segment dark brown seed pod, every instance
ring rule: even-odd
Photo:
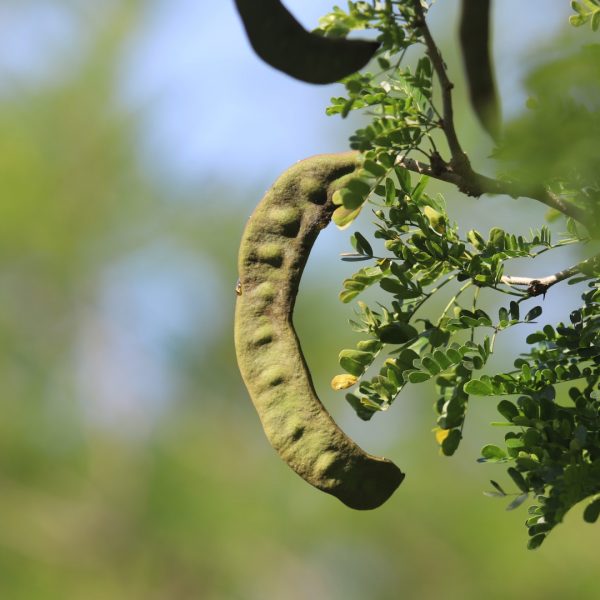
[[[359,70],[367,64],[379,46],[377,42],[324,37],[307,31],[282,4],[279,0],[236,0],[236,5],[251,45],[257,55],[269,65],[293,77],[306,82],[317,84],[333,83]]]
[[[490,16],[491,0],[462,0],[462,10],[460,20],[460,41],[469,94],[472,106],[481,124],[494,140],[498,141],[501,120],[500,109],[495,83],[490,48]]]
[[[373,509],[385,502],[403,480],[404,474],[389,460],[367,454],[338,427],[317,397],[292,321],[293,309],[303,269],[318,233],[328,224],[335,208],[330,197],[344,179],[357,168],[357,153],[318,156],[299,162],[284,173],[264,196],[248,222],[242,238],[239,256],[240,294],[237,298],[235,324],[235,343],[239,367],[270,443],[288,465],[311,485],[338,498],[349,507],[357,509]]]

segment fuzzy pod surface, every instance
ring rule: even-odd
[[[349,507],[356,509],[373,509],[385,502],[405,477],[396,465],[387,459],[367,454],[337,426],[318,398],[292,322],[292,314],[302,273],[315,240],[320,232],[329,222],[335,207],[331,200],[332,194],[357,167],[358,153],[350,153],[319,155],[299,162],[286,171],[265,195],[250,218],[243,234],[239,255],[239,283],[235,322],[235,341],[237,357],[241,373],[271,445],[294,471],[313,486],[336,497]]]

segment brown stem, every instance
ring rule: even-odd
[[[448,77],[444,61],[427,25],[421,0],[414,0],[414,7],[417,17],[416,27],[421,31],[432,65],[440,84],[442,97],[443,115],[442,127],[445,134],[452,157],[452,163],[455,169],[459,171],[470,171],[470,166],[469,161],[461,146],[455,129],[454,122],[452,98],[451,92],[454,86]]]
[[[417,17],[415,27],[421,31],[432,65],[441,86],[443,113],[442,126],[452,157],[449,163],[445,163],[436,152],[431,166],[403,157],[397,163],[412,171],[426,174],[438,179],[452,183],[462,192],[471,196],[479,196],[484,193],[495,194],[505,194],[514,198],[527,197],[534,199],[589,227],[591,215],[574,205],[566,202],[542,186],[529,186],[514,182],[496,180],[474,172],[467,156],[462,149],[455,129],[452,96],[453,83],[448,78],[446,66],[425,19],[425,12],[420,0],[413,0],[414,9]]]
[[[396,164],[405,168],[410,171],[429,176],[455,185],[459,190],[467,195],[477,197],[483,194],[501,194],[510,196],[514,198],[527,197],[538,201],[556,210],[588,227],[591,223],[591,215],[578,207],[565,201],[542,186],[532,187],[517,182],[494,179],[477,173],[471,170],[467,172],[458,172],[452,166],[437,158],[435,164],[431,165],[399,155],[396,160]]]

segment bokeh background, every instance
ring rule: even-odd
[[[504,469],[475,462],[482,444],[498,440],[503,433],[487,426],[495,411],[483,399],[473,403],[462,449],[452,460],[440,456],[432,432],[434,391],[425,383],[402,395],[391,411],[362,424],[327,383],[338,370],[336,353],[356,340],[346,323],[353,310],[336,299],[342,281],[353,267],[339,261],[338,253],[349,249],[348,233],[329,229],[320,237],[303,281],[296,320],[320,395],[339,423],[369,451],[389,456],[409,474],[395,496],[377,512],[357,513],[304,484],[269,448],[235,366],[232,332],[237,245],[244,223],[260,196],[281,171],[296,160],[320,152],[343,150],[358,120],[325,118],[324,108],[339,86],[314,87],[297,82],[260,63],[250,50],[231,1],[154,0],[3,0],[0,12],[0,598],[9,600],[230,599],[249,600],[447,598],[598,598],[597,528],[584,524],[575,509],[538,552],[526,551],[525,507],[507,513],[503,502],[482,496],[490,478],[505,482]],[[525,106],[524,73],[544,57],[549,44],[568,29],[569,2],[565,0],[504,0],[496,5],[495,45],[505,114],[517,115]],[[455,45],[457,1],[439,2],[431,12],[432,25],[457,84],[458,124],[472,159],[485,171],[491,147],[467,110]],[[447,193],[453,216],[467,229],[475,224],[483,231],[498,223],[523,232],[542,221],[543,207],[504,198],[463,199],[444,187],[432,187]],[[331,6],[324,0],[286,2],[309,27]],[[564,315],[578,295],[561,291],[545,302],[548,319]],[[499,340],[499,363],[511,361],[522,339]],[[357,226],[369,230],[367,214]]]

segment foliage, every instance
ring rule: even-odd
[[[379,72],[358,73],[345,79],[346,95],[333,98],[327,114],[345,116],[358,109],[370,118],[350,139],[350,146],[363,154],[362,171],[336,195],[335,223],[346,228],[368,202],[375,205],[375,238],[383,248],[380,253],[359,231],[350,238],[355,252],[343,254],[343,260],[368,263],[344,281],[340,299],[347,304],[373,286],[392,297],[374,306],[360,300],[352,328],[362,336],[355,348],[340,351],[339,364],[350,376],[334,378],[334,389],[359,388],[345,397],[362,420],[387,410],[405,387],[433,380],[437,391],[435,436],[444,455],[454,455],[462,439],[469,402],[474,398],[500,399],[498,411],[504,420],[493,425],[506,427],[505,448],[485,444],[480,461],[506,463],[514,493],[509,494],[494,480],[492,496],[514,495],[509,510],[532,498],[527,525],[530,535],[529,548],[537,548],[570,508],[583,499],[592,499],[583,517],[593,523],[600,513],[600,269],[595,256],[549,277],[516,278],[506,274],[514,258],[529,259],[571,243],[583,247],[597,237],[598,173],[599,71],[598,46],[590,46],[540,65],[528,80],[532,96],[526,113],[508,123],[494,153],[501,175],[492,183],[474,172],[455,137],[447,70],[424,21],[426,3],[405,0],[400,2],[349,2],[347,12],[337,8],[320,21],[326,35],[358,29],[374,29],[381,44],[377,57]],[[428,176],[411,177],[411,170],[451,182],[470,196],[487,191],[532,197],[552,207],[548,217],[566,216],[566,232],[555,242],[547,225],[532,230],[527,238],[495,227],[485,236],[474,229],[463,235],[448,213],[443,197],[427,195]],[[557,282],[587,284],[582,307],[569,315],[570,323],[549,324],[527,335],[528,349],[515,360],[513,370],[494,373],[491,359],[497,335],[523,323],[532,328],[543,313],[540,304],[522,311],[524,300],[543,295]],[[596,1],[574,2],[573,26],[589,21],[594,32],[598,27],[600,8]],[[453,290],[444,309],[432,318],[421,308],[444,288]],[[485,288],[506,299],[496,315],[484,309],[479,293]],[[405,64],[407,49],[425,49],[413,68]],[[428,164],[415,161],[412,156],[426,156]],[[377,370],[375,364],[385,351],[387,355]],[[445,140],[451,157],[443,160]]]
[[[576,14],[571,16],[569,20],[572,25],[578,27],[590,22],[593,31],[597,31],[600,26],[600,3],[596,0],[588,0],[578,1],[572,0],[571,5]]]

